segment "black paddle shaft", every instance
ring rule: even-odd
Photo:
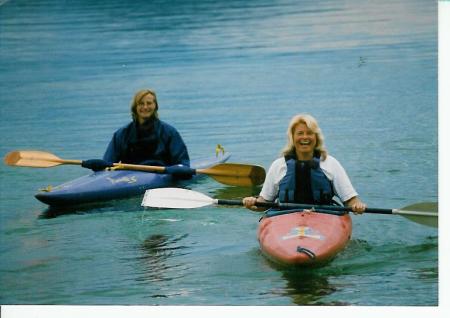
[[[217,199],[217,204],[220,205],[226,205],[239,206],[243,206],[243,204],[242,200],[233,200],[221,199]],[[278,203],[268,202],[257,202],[256,206],[271,208],[279,208],[280,205]]]
[[[256,206],[262,207],[282,209],[288,210],[297,209],[323,210],[342,211],[348,212],[352,211],[351,207],[331,205],[318,205],[308,204],[286,203],[262,202],[257,202]],[[393,214],[393,210],[391,209],[372,208],[368,208],[363,212],[367,213],[384,214]],[[234,200],[218,199],[216,204],[223,205],[236,205],[241,206],[243,205],[242,200]]]

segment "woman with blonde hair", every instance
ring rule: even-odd
[[[81,166],[97,171],[110,167],[112,163],[119,162],[132,164],[153,165],[166,166],[166,172],[182,177],[190,177],[195,172],[189,168],[190,162],[187,148],[182,138],[176,129],[172,126],[165,122],[160,120],[158,114],[158,104],[156,94],[153,90],[147,89],[137,91],[132,100],[130,109],[131,113],[132,121],[115,132],[110,142],[102,159],[94,159],[83,161]]]
[[[298,124],[303,123],[315,134],[316,138],[316,142],[314,150],[320,153],[321,157],[324,161],[327,156],[327,152],[324,145],[324,137],[320,128],[315,118],[308,114],[298,114],[292,118],[288,127],[287,134],[287,138],[288,140],[286,146],[283,148],[282,153],[284,156],[289,155],[295,152],[294,130]]]
[[[298,114],[291,119],[287,132],[287,143],[282,152],[282,156],[274,161],[269,169],[262,189],[258,197],[247,197],[243,199],[244,206],[252,210],[258,210],[256,202],[273,202],[277,200],[281,202],[299,203],[319,205],[329,205],[335,203],[336,196],[347,206],[351,207],[353,212],[362,213],[367,206],[359,198],[344,169],[336,159],[327,153],[324,143],[324,136],[315,118],[308,114]]]

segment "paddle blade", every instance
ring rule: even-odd
[[[4,162],[6,165],[13,166],[31,167],[46,168],[56,166],[62,164],[62,160],[58,157],[50,153],[39,151],[14,151],[7,154],[4,159]]]
[[[173,208],[184,209],[197,208],[206,206],[214,204],[215,200],[201,193],[185,189],[177,188],[158,188],[156,189],[150,189],[146,191],[141,205],[145,207],[166,208]]]
[[[223,163],[214,166],[210,168],[202,169],[198,169],[197,173],[207,174],[214,178],[218,181],[229,185],[246,186],[259,185],[263,183],[265,178],[265,171],[263,167],[254,165],[234,163]]]
[[[220,183],[228,185],[235,186],[249,187],[261,184],[254,180],[249,177],[243,177],[227,176],[211,175],[209,176]]]
[[[393,214],[397,214],[407,218],[414,222],[432,227],[438,227],[438,203],[434,202],[422,202],[411,205],[407,206],[401,209],[393,210]]]

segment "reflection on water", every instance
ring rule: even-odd
[[[189,235],[187,234],[175,237],[163,234],[152,234],[145,239],[141,246],[144,255],[139,259],[145,263],[143,267],[143,273],[142,277],[137,278],[138,281],[153,282],[167,281],[182,277],[183,277],[183,273],[187,268],[186,264],[182,264],[174,262],[173,259],[190,253],[186,249],[189,247],[179,243]],[[151,297],[162,297],[161,295]]]
[[[77,214],[85,214],[94,212],[99,213],[108,208],[104,204],[96,203],[80,206],[74,206],[60,207],[50,206],[45,209],[38,217],[44,219],[49,219],[64,215]]]
[[[286,294],[292,298],[293,303],[300,305],[347,305],[349,303],[332,301],[333,302],[327,302],[323,301],[323,297],[333,294],[337,289],[337,287],[330,283],[327,276],[316,269],[303,269],[299,270],[284,270],[282,276],[288,282],[285,290]]]
[[[324,264],[318,267],[299,267],[283,265],[273,262],[267,259],[267,264],[275,270],[281,272],[281,277],[286,281],[286,285],[281,292],[277,291],[276,293],[284,296],[289,296],[294,304],[301,305],[348,305],[348,303],[337,301],[326,301],[326,297],[332,294],[338,290],[337,286],[331,283],[330,282],[329,278],[340,274],[333,270],[335,266],[331,266],[330,263]]]

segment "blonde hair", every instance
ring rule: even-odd
[[[285,156],[295,153],[294,138],[293,136],[296,126],[301,123],[305,124],[308,128],[312,130],[316,137],[317,142],[314,150],[316,154],[319,153],[322,160],[325,160],[327,156],[327,151],[324,144],[324,137],[316,119],[312,116],[308,114],[298,114],[292,118],[288,127],[287,132],[287,143],[282,151],[282,155]]]
[[[144,97],[150,94],[154,97],[155,102],[156,106],[153,116],[154,118],[158,118],[158,104],[156,94],[153,90],[149,89],[144,89],[137,92],[136,92],[132,100],[130,110],[131,108],[131,114],[134,121],[136,121],[138,117],[137,114],[137,105],[141,102]]]

